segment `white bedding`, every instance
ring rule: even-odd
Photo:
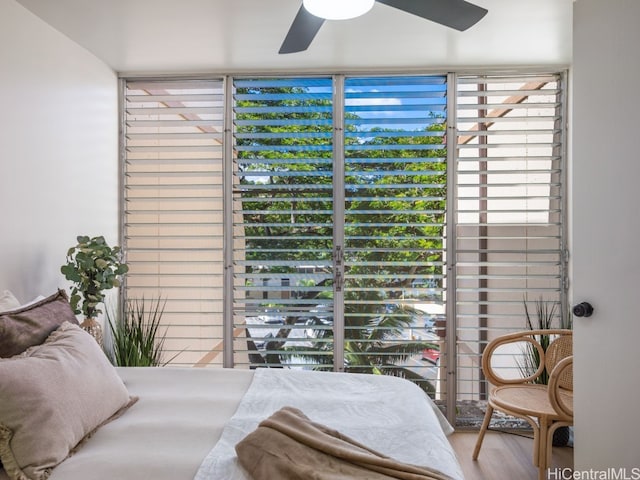
[[[225,424],[234,413],[253,376],[253,372],[248,370],[177,368],[119,368],[118,372],[131,394],[140,398],[124,415],[102,427],[74,454],[53,470],[49,480],[192,480],[202,460],[219,439]]]
[[[432,403],[420,389],[409,382],[392,377],[298,371],[285,369],[264,369],[252,370],[164,368],[119,368],[118,372],[131,394],[139,397],[139,401],[120,417],[100,428],[77,452],[54,469],[49,480],[188,480],[198,479],[217,480],[246,479],[237,467],[233,448],[236,441],[254,429],[260,421],[286,404],[299,408],[313,420],[330,426],[377,450],[401,461],[432,466],[457,479],[462,478],[457,461],[441,427]],[[7,480],[5,472],[0,469],[0,480]]]
[[[292,406],[300,409],[313,421],[334,428],[367,446],[400,461],[434,468],[456,479],[463,479],[460,467],[446,437],[443,425],[449,434],[451,428],[428,397],[416,385],[395,377],[272,369],[260,369],[255,372],[254,378],[237,411],[225,428],[220,440],[205,459],[194,480],[249,480],[237,463],[234,448],[235,444],[256,428],[259,422],[284,406]]]

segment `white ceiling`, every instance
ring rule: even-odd
[[[308,51],[280,56],[277,52],[302,0],[16,0],[22,5],[79,44],[86,48],[118,72],[221,72],[233,72],[354,71],[366,69],[404,69],[435,70],[445,68],[485,67],[566,66],[571,63],[572,0],[470,0],[490,10],[485,18],[465,32],[458,32],[379,3],[365,16],[353,20],[325,22]]]

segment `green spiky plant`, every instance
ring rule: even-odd
[[[166,303],[158,299],[147,300],[134,298],[126,300],[122,315],[114,319],[113,313],[108,313],[107,318],[111,334],[113,349],[110,356],[113,364],[117,366],[159,366],[168,364],[174,357],[163,363],[163,354],[166,331],[160,332],[161,320]]]
[[[548,330],[553,328],[553,322],[559,313],[559,303],[556,301],[549,301],[539,298],[535,303],[535,321],[529,311],[527,300],[523,300],[526,319],[526,325],[529,330]],[[540,364],[540,356],[538,351],[532,344],[527,343],[524,349],[522,362],[519,363],[519,367],[523,376],[530,376],[536,372]],[[549,335],[539,335],[534,337],[540,344],[545,353],[551,340]],[[545,369],[534,381],[533,383],[547,385],[549,378],[549,373]],[[565,321],[560,317],[560,328],[570,328],[570,318]]]
[[[526,299],[523,300],[526,318],[526,322],[528,330],[547,330],[553,328],[553,321],[555,317],[559,318],[558,324],[561,329],[572,329],[572,320],[571,313],[567,313],[564,317],[560,313],[560,304],[556,301],[549,302],[540,298],[535,302],[536,308],[536,324],[532,319],[528,307]],[[525,377],[532,375],[536,372],[540,364],[540,356],[538,351],[531,343],[527,343],[523,352],[523,361],[518,364],[522,375]],[[560,427],[554,432],[553,439],[553,446],[564,446],[568,443],[570,436],[569,427]],[[550,335],[540,335],[535,337],[542,347],[545,353],[551,341]],[[532,382],[538,384],[547,385],[549,380],[549,373],[546,369]]]

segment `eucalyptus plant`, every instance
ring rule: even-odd
[[[87,236],[77,236],[77,244],[69,249],[66,256],[67,262],[61,268],[61,273],[74,284],[71,289],[70,304],[75,314],[82,314],[87,318],[94,318],[103,311],[97,306],[104,301],[105,296],[104,291],[120,285],[120,277],[128,271],[128,266],[121,260],[122,252],[119,246],[110,247],[102,236],[91,237]]]

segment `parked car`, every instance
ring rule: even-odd
[[[437,348],[425,348],[422,352],[422,360],[425,360],[436,365],[439,365],[440,357],[440,350]]]
[[[284,324],[285,317],[279,310],[273,309],[274,310],[267,309],[262,314],[257,317],[262,323],[267,324]]]

